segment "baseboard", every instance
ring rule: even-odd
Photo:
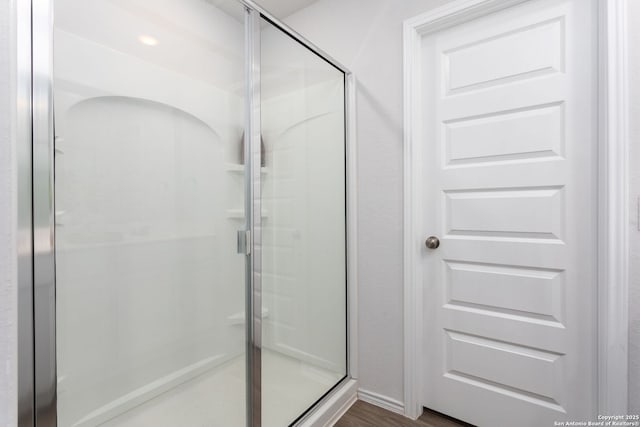
[[[90,413],[78,422],[74,424],[74,427],[94,426],[105,422],[177,386],[219,366],[229,359],[222,354],[204,359],[151,382],[106,404]]]
[[[401,402],[383,395],[362,389],[358,389],[358,398],[363,401],[369,403],[387,410],[404,416],[404,404]]]
[[[357,381],[353,379],[347,381],[338,389],[310,415],[295,427],[333,427],[338,421],[349,409],[357,400]]]

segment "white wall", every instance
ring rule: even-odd
[[[640,20],[640,2],[632,0],[629,2],[629,15],[628,22],[630,31],[629,46],[630,110],[629,118],[630,122],[630,151],[629,155],[630,169],[630,207],[629,212],[631,225],[629,238],[631,255],[630,260],[629,323],[629,413],[636,414],[640,413],[640,223],[638,222],[640,205],[640,76],[640,28],[637,24]]]
[[[360,388],[399,402],[403,402],[402,205],[402,96],[402,20],[426,11],[452,0],[320,0],[311,6],[284,19],[289,25],[350,68],[355,74],[359,84],[357,96],[359,231],[359,356]],[[632,146],[631,158],[632,180],[632,204],[630,317],[630,413],[640,413],[640,234],[637,223],[636,199],[640,194],[640,77],[640,27],[632,25],[640,21],[640,2],[630,0],[631,57],[629,74],[632,80],[631,100]],[[268,9],[269,0],[263,2]]]
[[[15,228],[16,224],[15,190],[16,184],[13,135],[14,131],[15,75],[15,56],[13,52],[14,34],[15,1],[2,1],[0,5],[0,426],[13,426],[16,422],[16,412],[17,398],[16,394],[17,366],[16,314],[17,300]]]

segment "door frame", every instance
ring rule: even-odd
[[[628,105],[626,0],[598,0],[597,68],[598,102],[598,228],[597,328],[598,410],[600,414],[626,414],[628,403],[628,218]],[[421,262],[421,248],[423,236],[419,235],[424,184],[421,179],[422,155],[419,126],[422,116],[420,97],[420,71],[422,39],[424,35],[437,32],[530,0],[458,0],[404,21],[403,30],[404,91],[404,284],[404,415],[415,420],[422,412],[422,377],[423,303]]]

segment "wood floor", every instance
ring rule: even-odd
[[[441,414],[427,410],[423,414],[418,420],[414,421],[400,415],[361,401],[357,401],[335,425],[335,427],[462,427],[473,427],[472,425],[453,419]]]

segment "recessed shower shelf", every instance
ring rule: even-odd
[[[226,165],[226,170],[231,173],[243,174],[245,170],[245,165],[242,164],[228,163]],[[261,173],[263,174],[267,174],[269,170],[265,167],[261,167]]]
[[[245,209],[229,209],[225,212],[227,213],[227,218],[236,219],[245,219],[244,210]],[[268,216],[268,212],[263,210],[262,213],[262,218],[267,218]]]

